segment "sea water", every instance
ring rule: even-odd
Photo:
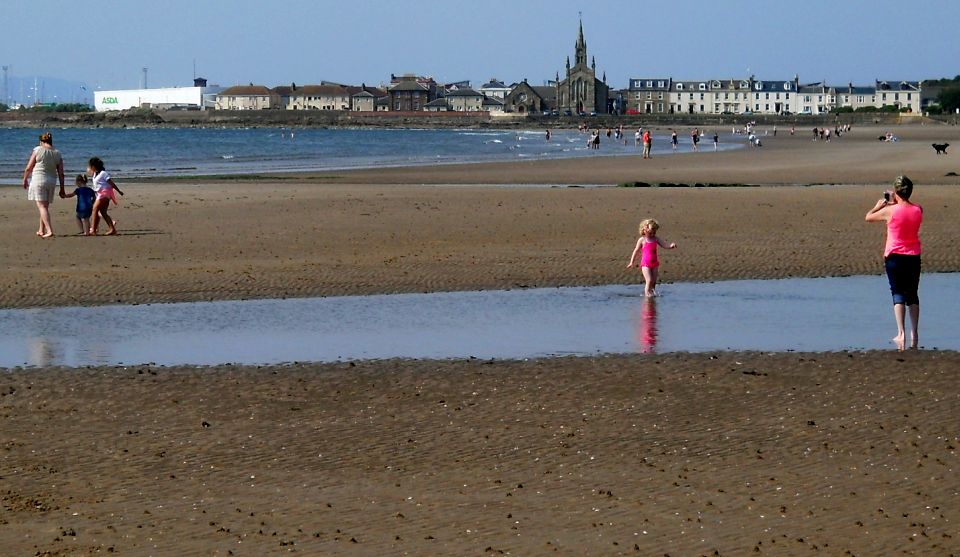
[[[556,130],[551,140],[546,142],[544,131],[465,129],[450,130],[382,129],[295,129],[281,128],[229,129],[210,128],[80,129],[52,129],[55,145],[63,153],[67,175],[83,172],[90,157],[100,156],[117,179],[205,175],[295,172],[478,162],[489,162],[639,154],[632,132],[627,134],[627,145],[601,135],[601,150],[589,150],[586,145],[588,135],[572,130]],[[32,148],[37,145],[39,129],[0,129],[0,184],[19,184]],[[656,136],[652,145],[654,155],[672,154],[668,136]],[[743,147],[744,140],[731,136],[720,143],[723,150]],[[691,146],[683,144],[678,152],[688,152]]]
[[[303,299],[232,301],[146,305],[0,310],[0,367],[119,365],[154,363],[160,365],[273,364],[296,361],[326,362],[363,359],[412,358],[461,359],[472,357],[506,359],[634,353],[729,351],[824,351],[888,349],[895,329],[889,292],[881,275],[835,278],[759,280],[669,284],[661,286],[662,297],[645,299],[640,285],[336,297]],[[960,337],[954,329],[960,310],[960,274],[925,274],[920,287],[923,304],[921,338],[923,348],[960,350]]]

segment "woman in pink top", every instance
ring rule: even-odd
[[[902,352],[905,347],[905,320],[908,309],[912,325],[910,349],[918,349],[918,327],[920,310],[918,292],[921,269],[921,245],[919,233],[923,217],[922,207],[910,202],[913,186],[912,182],[907,176],[898,176],[894,182],[893,191],[885,192],[884,196],[866,215],[866,222],[885,222],[887,226],[886,241],[884,255],[886,272],[891,290],[898,333],[892,340]]]

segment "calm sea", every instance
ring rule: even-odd
[[[638,154],[632,132],[627,134],[627,145],[602,136],[600,151],[586,149],[586,135],[573,131],[557,131],[548,143],[543,131],[372,129],[127,129],[52,129],[56,147],[64,154],[67,175],[83,172],[89,157],[100,156],[112,174],[119,178],[291,172],[495,161],[502,161]],[[40,129],[0,129],[0,183],[19,184],[31,149],[36,145]],[[655,136],[653,153],[672,153],[668,136]],[[725,134],[720,146],[725,149],[740,147],[742,143]],[[679,152],[690,151],[690,139],[681,135]],[[700,142],[704,150],[713,150],[709,142]]]

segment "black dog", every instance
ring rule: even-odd
[[[942,144],[932,144],[932,146],[935,150],[937,155],[943,154],[947,154],[947,148],[949,147],[949,143],[946,143]]]

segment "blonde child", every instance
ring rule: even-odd
[[[656,288],[658,277],[658,270],[660,265],[658,257],[658,246],[667,249],[676,249],[676,243],[668,243],[664,240],[656,236],[660,226],[655,219],[646,219],[639,224],[639,237],[630,259],[627,268],[631,268],[635,266],[638,256],[640,256],[639,266],[645,279],[645,296],[649,297],[656,296]]]
[[[96,199],[93,206],[93,221],[89,231],[90,236],[98,233],[99,223],[101,216],[109,228],[107,235],[117,235],[115,222],[108,214],[110,200],[117,204],[115,192],[124,195],[123,193],[105,170],[104,162],[99,157],[94,157],[89,160],[87,172],[93,179],[93,189],[96,193]]]
[[[81,235],[88,235],[91,227],[90,221],[96,196],[94,190],[89,187],[87,176],[83,174],[78,174],[75,180],[76,187],[73,192],[69,193],[60,192],[60,197],[63,198],[77,197],[76,210],[76,216]]]

